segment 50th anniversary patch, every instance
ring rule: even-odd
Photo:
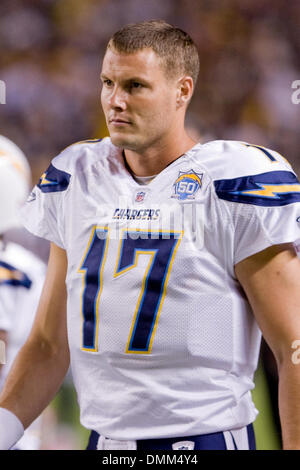
[[[174,189],[174,193],[171,198],[176,198],[180,200],[195,199],[196,194],[201,187],[202,183],[203,174],[197,173],[192,169],[187,172],[179,172],[177,179],[173,185]]]

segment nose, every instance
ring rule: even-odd
[[[119,87],[115,86],[111,92],[108,98],[109,106],[110,104],[111,108],[125,110],[126,108],[126,99],[125,92]]]

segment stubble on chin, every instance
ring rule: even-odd
[[[111,141],[115,146],[126,150],[126,149],[135,151],[139,148],[137,141],[133,138],[118,136],[112,134],[111,136],[110,134]]]

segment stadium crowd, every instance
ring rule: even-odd
[[[300,16],[299,2],[285,2],[281,0],[170,0],[163,1],[116,0],[2,0],[0,7],[0,79],[5,81],[7,89],[6,105],[1,107],[0,120],[1,132],[17,143],[29,157],[35,182],[52,157],[70,143],[87,138],[102,136],[107,133],[100,105],[100,60],[110,33],[126,23],[159,17],[188,31],[198,45],[201,61],[200,77],[189,114],[189,125],[197,129],[204,141],[215,139],[238,139],[276,149],[290,160],[296,170],[300,170],[300,163],[297,159],[299,144],[299,106],[292,103],[292,81],[299,79],[300,59],[300,45],[298,31]]]

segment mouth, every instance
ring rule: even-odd
[[[114,126],[125,126],[133,124],[129,121],[124,119],[117,118],[113,118],[109,120],[109,124],[113,125]]]

